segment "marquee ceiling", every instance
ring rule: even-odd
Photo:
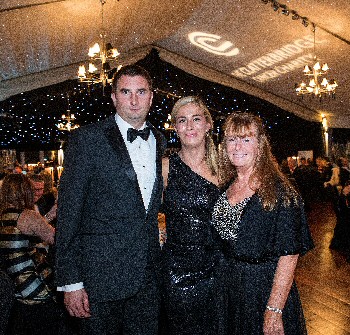
[[[119,60],[124,65],[144,57],[154,47],[158,49],[161,58],[194,75],[235,88],[268,101],[307,120],[321,121],[321,113],[326,114],[330,128],[350,128],[350,93],[349,86],[350,52],[350,0],[281,0],[277,2],[296,12],[300,18],[293,21],[292,14],[283,15],[280,8],[274,12],[271,2],[265,3],[261,0],[141,0],[108,0],[104,6],[104,26],[107,32],[107,40],[121,52]],[[78,65],[88,62],[87,49],[98,41],[101,30],[101,0],[2,0],[0,4],[0,101],[22,92],[76,78]],[[329,79],[335,78],[339,85],[335,99],[297,96],[293,86],[305,77],[302,72],[305,63],[312,64],[314,53],[312,23],[316,23],[316,43],[315,52],[320,62],[327,62],[330,67]],[[306,28],[302,22],[302,17],[306,17],[309,24]]]

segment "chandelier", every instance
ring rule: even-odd
[[[101,4],[101,24],[102,30],[100,36],[101,40],[100,43],[95,43],[89,50],[88,56],[90,57],[90,61],[87,72],[84,65],[79,66],[78,74],[78,78],[80,82],[91,84],[102,83],[103,89],[108,84],[112,83],[112,78],[111,67],[109,62],[113,61],[116,62],[119,55],[120,55],[117,49],[112,47],[111,43],[106,43],[106,35],[104,27],[104,22],[103,7],[107,0],[100,0]],[[100,68],[100,72],[98,72],[98,67]]]
[[[70,110],[69,95],[67,95],[67,99],[68,105],[67,112],[66,114],[62,114],[61,119],[62,122],[58,123],[57,126],[59,130],[63,131],[67,131],[69,132],[74,129],[79,128],[79,125],[74,123],[75,119],[75,118],[74,114],[71,114]]]
[[[315,51],[315,33],[316,27],[313,23],[314,45],[314,58],[315,64],[311,67],[308,65],[305,66],[303,71],[304,75],[310,78],[308,86],[303,80],[300,84],[295,84],[295,88],[297,95],[301,95],[312,94],[321,98],[323,94],[327,94],[335,98],[335,90],[338,85],[334,79],[328,80],[325,76],[328,72],[329,68],[326,62],[321,66],[320,62],[317,59]]]

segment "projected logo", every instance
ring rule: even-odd
[[[242,66],[231,71],[231,75],[240,78],[250,78],[258,82],[265,82],[303,67],[313,60],[313,53],[305,53],[306,50],[314,48],[313,35],[307,35],[271,51],[257,58]],[[205,50],[213,54],[230,57],[238,55],[241,51],[228,40],[223,40],[221,36],[202,32],[193,32],[188,34],[188,38],[192,44]],[[315,43],[320,44],[326,43],[326,40],[319,40]]]
[[[218,55],[230,57],[239,54],[239,49],[235,47],[230,41],[226,41],[222,40],[221,36],[206,33],[202,32],[193,32],[188,34],[189,39],[192,44],[201,48],[211,53]]]

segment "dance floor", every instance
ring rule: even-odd
[[[350,335],[350,263],[347,263],[345,256],[336,251],[329,249],[330,242],[332,238],[336,221],[334,213],[329,203],[319,203],[313,205],[311,210],[308,215],[310,229],[315,243],[315,248],[310,252],[299,259],[296,275],[296,281],[300,292],[309,335]]]

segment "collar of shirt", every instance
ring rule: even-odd
[[[127,140],[127,130],[132,126],[125,121],[116,113],[115,119],[122,135],[126,146],[137,177],[141,193],[144,203],[146,211],[147,211],[151,196],[156,175],[156,140],[151,130],[151,132],[148,141],[145,141],[139,137],[134,141],[132,143]],[[140,129],[142,129],[146,126],[146,122],[145,122]]]
[[[123,137],[125,143],[128,143],[127,138],[127,132],[129,128],[135,128],[132,126],[123,119],[116,113],[115,115],[115,119],[121,133]],[[139,130],[141,130],[145,128],[146,126],[146,122],[144,122],[144,123]]]

